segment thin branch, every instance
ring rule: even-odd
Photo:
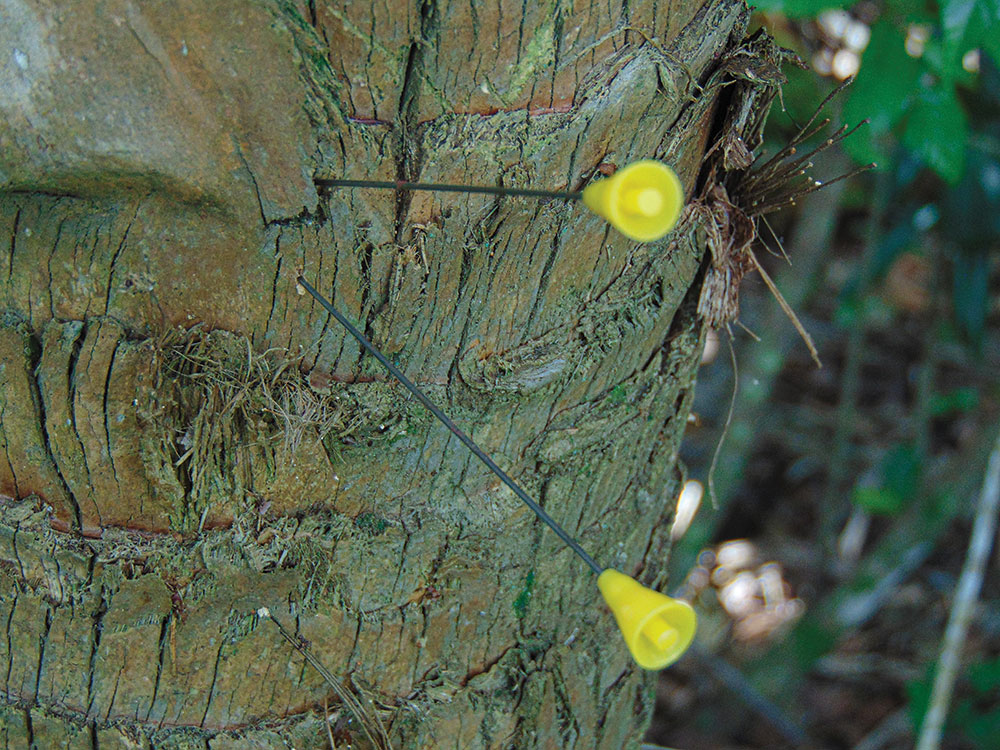
[[[746,706],[769,723],[794,747],[804,747],[808,742],[808,737],[804,729],[795,721],[753,687],[744,675],[727,661],[696,645],[691,650],[701,664],[707,668],[713,678],[739,698]]]
[[[814,343],[811,337],[792,308],[781,293],[769,275],[761,265],[753,252],[748,250],[751,259],[772,295],[793,325],[805,344],[818,369],[823,367]]]
[[[257,616],[262,619],[267,619],[274,623],[282,637],[305,658],[308,663],[317,671],[337,694],[345,708],[357,719],[368,738],[378,750],[391,750],[391,744],[385,729],[372,708],[368,710],[363,706],[353,692],[343,686],[312,653],[302,639],[291,632],[275,618],[268,608],[262,607],[257,610]],[[327,713],[323,721],[328,722]]]
[[[324,725],[326,729],[330,750],[337,750],[330,723],[330,719],[328,703],[324,696]]]
[[[719,510],[719,505],[715,491],[714,477],[720,455],[734,417],[736,401],[739,393],[739,374],[733,339],[732,329],[727,325],[729,351],[733,370],[733,390],[728,413],[721,433],[714,452],[707,479],[710,499],[714,510]]]
[[[928,709],[923,718],[916,750],[938,750],[941,738],[960,664],[962,650],[974,608],[978,598],[996,531],[998,511],[1000,511],[1000,434],[991,453],[977,507],[970,541],[944,635]]]
[[[854,746],[853,750],[880,750],[901,739],[910,735],[910,720],[907,708],[904,708],[890,714],[883,720]]]

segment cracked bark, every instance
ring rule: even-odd
[[[398,748],[617,748],[637,746],[652,706],[651,679],[633,669],[589,576],[466,451],[404,396],[294,282],[300,272],[325,291],[601,561],[661,586],[668,546],[665,531],[681,476],[676,458],[703,334],[694,310],[702,251],[688,235],[637,248],[577,206],[507,199],[359,190],[317,195],[312,175],[579,188],[602,163],[664,157],[693,186],[719,92],[692,90],[741,39],[747,17],[736,0],[611,4],[502,1],[489,7],[436,0],[391,4],[283,0],[186,2],[146,9],[121,0],[67,6],[46,0],[37,6],[15,3],[19,21],[0,29],[0,41],[30,59],[0,97],[0,226],[6,278],[0,285],[0,604],[6,677],[0,703],[0,739],[6,747],[170,748],[327,747],[322,704],[339,705],[323,680],[253,612],[263,605],[297,628],[317,657],[346,684],[374,695]],[[192,417],[208,407],[191,385],[157,369],[158,343],[175,326],[220,333],[218,355],[286,348],[296,360],[288,371],[325,398],[358,406],[348,437],[323,440],[307,434],[296,457],[282,451],[280,434],[254,438],[268,414],[237,418],[222,408],[211,426],[219,441],[177,465]],[[364,739],[343,716],[340,731],[359,747]]]

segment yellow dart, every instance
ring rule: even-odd
[[[683,189],[679,179],[673,170],[658,161],[642,160],[618,170],[612,177],[589,184],[582,192],[582,200],[587,207],[605,219],[620,232],[626,236],[641,242],[650,242],[662,238],[675,226],[683,206]]]
[[[319,187],[348,187],[390,189],[399,191],[422,190],[561,199],[566,200],[581,200],[587,208],[603,218],[625,236],[641,242],[650,242],[660,239],[670,232],[677,222],[684,204],[683,187],[675,172],[665,164],[652,160],[641,160],[621,168],[611,177],[595,181],[579,192],[566,192],[493,186],[474,186],[444,183],[427,183],[396,181],[379,181],[319,178],[313,181]]]
[[[696,631],[696,616],[692,607],[685,601],[672,598],[643,586],[629,576],[612,569],[605,569],[598,577],[598,586],[606,602],[614,615],[627,646],[637,664],[645,669],[658,670],[666,667],[675,662],[690,646]]]

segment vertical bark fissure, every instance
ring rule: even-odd
[[[200,725],[204,729],[211,704],[214,698],[214,693],[219,671],[219,667],[222,659],[222,652],[225,645],[225,638],[220,635],[220,643],[217,651],[204,712],[201,718]]]
[[[7,285],[9,289],[13,279],[13,267],[17,237],[19,230],[21,211],[19,206],[15,213],[10,239],[9,247],[8,268],[8,274]]]
[[[233,141],[234,151],[250,179],[254,191],[258,209],[263,226],[267,226],[268,222],[263,199],[257,179],[249,163],[245,157],[239,142]]]
[[[459,366],[459,362],[465,349],[469,330],[473,323],[471,314],[465,316],[462,330],[459,336],[456,351],[449,366],[446,390],[448,399],[453,400],[453,388],[456,383],[463,382]],[[467,242],[463,248],[457,294],[459,301],[464,293],[472,268],[475,249]]]
[[[522,56],[524,35],[524,23],[529,14],[530,6],[535,0],[522,0],[520,20],[518,27],[518,36],[515,57],[515,64],[520,65]]]
[[[564,29],[563,3],[561,1],[557,3],[553,25],[553,33],[554,45],[552,67],[552,72],[550,78],[550,82],[549,107],[555,107],[555,100],[557,84],[557,77],[560,67]]]
[[[362,324],[366,338],[371,342],[373,335],[372,328],[377,313],[374,299],[376,295],[372,270],[374,247],[370,242],[365,242],[358,251],[360,255],[359,264],[361,281],[360,286],[360,304],[359,319]],[[364,358],[364,349],[358,343],[357,347],[359,360]]]
[[[355,630],[353,638],[351,651],[346,661],[346,665],[347,670],[351,670],[351,665],[355,657],[360,641],[360,636],[363,623],[363,616],[360,610],[355,606],[352,607],[357,613]],[[296,631],[298,634],[298,621]],[[352,602],[352,605],[356,605],[356,602]]]
[[[529,315],[523,329],[530,334],[540,309],[543,297],[547,290],[552,270],[562,245],[561,239],[563,226],[565,219],[565,212],[559,215],[553,230],[552,247],[540,273],[536,292]],[[569,167],[567,177],[567,185],[573,185],[576,171],[576,159],[586,128],[578,134],[573,148],[569,157]]]
[[[403,540],[402,548],[400,549],[399,558],[399,564],[397,567],[396,574],[392,586],[392,590],[395,591],[399,584],[400,578],[406,565],[407,555],[407,551],[411,541],[411,537],[407,534]]]
[[[10,469],[15,498],[20,499],[21,493],[15,469],[15,464],[11,458],[7,436],[6,429],[3,429],[0,433],[0,438],[3,442],[3,446],[4,454],[7,465]],[[7,406],[6,398],[0,405],[0,427],[4,426],[4,417]]]
[[[271,287],[271,299],[267,321],[265,328],[265,336],[270,332],[278,295],[277,288],[281,273],[282,263],[283,260],[280,242],[281,238],[281,230],[279,230],[275,237],[274,247],[276,262],[276,268]]]
[[[662,353],[659,375],[664,376],[669,375],[672,363],[667,354],[673,341],[704,324],[697,310],[705,275],[710,261],[707,255],[702,258],[700,266],[672,318],[666,335],[661,347],[653,353]],[[653,363],[651,358],[647,365]]]
[[[316,348],[316,353],[311,366],[315,366],[319,358],[319,354],[332,316],[328,312],[324,311],[323,325],[317,340],[319,343]],[[323,263],[326,253],[319,252],[315,272],[315,279],[319,280],[323,280]],[[300,245],[303,249],[303,259],[299,266],[305,268],[305,254],[304,250],[306,246],[301,227],[298,228]],[[292,342],[292,332],[289,328],[289,336],[286,348],[291,352]],[[334,265],[336,269],[337,250],[335,248],[333,252],[334,260]],[[336,287],[331,284],[331,296]],[[288,305],[286,299],[286,312]]]
[[[396,156],[396,179],[402,181],[416,181],[421,171],[423,156],[420,140],[414,136],[419,127],[419,104],[425,75],[424,71],[426,51],[438,31],[437,0],[422,0],[420,6],[420,24],[417,40],[410,44],[397,112],[397,124],[395,128],[394,149]],[[414,195],[409,191],[397,191],[395,196],[394,239],[396,246],[405,246],[405,235],[408,229],[406,220]],[[365,321],[365,334],[371,339],[372,324],[378,312],[377,306],[372,304]],[[371,287],[375,281],[369,278],[367,287]]]
[[[328,312],[324,311],[323,323],[320,332],[314,341],[318,342],[316,349],[316,354],[313,365],[317,366],[320,361],[324,345],[328,340],[327,334],[329,330],[332,317]],[[335,248],[333,254],[333,269],[329,286],[331,299],[335,299],[339,266],[339,251]],[[341,343],[339,349],[331,354],[331,358],[328,367],[330,372],[336,371],[347,337],[346,331],[341,331],[342,335],[340,339]],[[311,309],[315,308],[315,300],[310,298]],[[319,253],[322,262],[323,253]],[[318,274],[316,278],[321,278]]]
[[[24,707],[23,712],[26,738],[28,750],[36,750],[33,721],[32,719],[30,707]]]
[[[111,696],[108,702],[107,709],[105,713],[104,720],[105,722],[109,722],[117,695],[123,673],[125,670],[125,666],[122,666],[117,672],[114,685]]]
[[[152,712],[155,708],[161,681],[169,640],[169,631],[173,612],[167,612],[169,613],[161,619],[161,627],[158,645],[158,655],[153,689],[149,707],[146,713],[145,721],[149,722]]]
[[[46,607],[43,627],[42,631],[39,635],[39,648],[38,659],[35,678],[36,678],[33,699],[33,705],[39,705],[39,696],[47,642],[52,623],[52,607]]]
[[[53,280],[52,267],[52,261],[57,251],[64,227],[68,219],[64,218],[59,221],[56,232],[56,235],[47,257],[46,266],[48,278],[47,289],[48,293],[50,317],[54,319],[56,318],[54,306]]]
[[[89,327],[88,321],[84,320],[79,324],[76,336],[72,342],[66,371],[67,383],[67,411],[70,428],[78,446],[80,458],[85,474],[92,505],[96,508],[97,498],[86,450],[86,444],[79,431],[76,415],[76,396],[77,376],[76,371]],[[92,347],[96,347],[96,337]],[[81,530],[82,528],[82,512],[81,514]],[[88,361],[93,362],[93,357]]]
[[[138,215],[142,203],[142,199],[138,199],[136,203],[135,209],[122,235],[121,239],[110,260],[108,268],[108,277],[107,286],[105,291],[104,310],[105,315],[109,314],[110,304],[110,300],[113,289],[113,279],[117,263],[127,243],[128,237],[134,223]]]
[[[108,610],[109,602],[105,595],[105,590],[102,586],[100,591],[98,605],[92,617],[91,648],[88,666],[88,681],[86,717],[90,718],[94,717],[94,703],[96,699],[95,690],[95,685],[97,678],[97,670],[103,626],[103,618]]]
[[[13,619],[18,603],[18,594],[15,589],[5,627],[8,662],[6,671],[4,691],[6,695],[11,695],[10,680],[13,668],[13,653],[12,649],[13,641],[11,630]]]
[[[121,340],[115,343],[107,368],[103,385],[102,404],[103,419],[108,456],[108,462],[112,472],[112,476],[120,494],[121,488],[116,466],[109,425],[109,399],[111,380],[116,357],[119,351]],[[101,516],[100,507],[97,503],[97,498],[95,498],[99,523],[103,526],[103,520]]]
[[[535,294],[530,311],[524,326],[524,330],[528,336],[533,329],[533,325],[538,314],[544,296],[548,286],[549,279],[561,246],[559,230],[563,221],[559,220],[553,234],[550,250],[540,272]]]
[[[105,222],[101,221],[94,229],[92,242],[89,243],[89,256],[85,261],[78,255],[83,243],[79,242],[74,246],[72,264],[75,269],[85,264],[88,273],[90,273],[94,267],[94,261],[98,251],[98,247],[102,241],[102,236],[103,232],[108,231]],[[82,314],[84,318],[89,317],[91,312],[92,298],[88,297],[85,308]]]
[[[45,454],[59,480],[62,487],[71,506],[73,517],[74,531],[79,532],[82,528],[82,515],[78,500],[69,485],[53,452],[48,427],[46,410],[43,395],[44,390],[41,371],[42,343],[36,336],[32,335],[28,343],[30,375],[29,382],[36,419],[39,429]]]

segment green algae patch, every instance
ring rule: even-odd
[[[525,584],[523,588],[515,599],[513,605],[514,610],[519,620],[524,618],[531,600],[535,584],[535,575],[534,570],[530,570],[525,578]]]

